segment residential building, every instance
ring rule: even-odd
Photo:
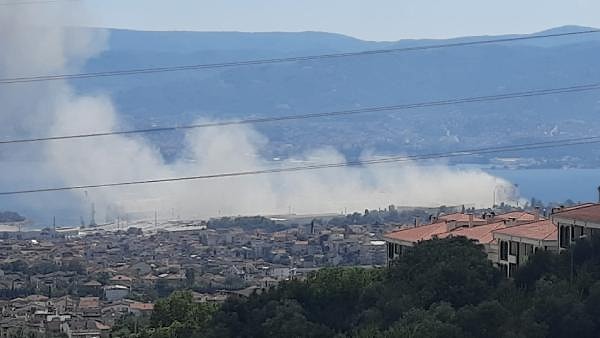
[[[484,213],[479,217],[472,214],[457,213],[435,217],[430,217],[433,223],[414,227],[406,228],[386,234],[384,238],[387,243],[387,254],[388,260],[392,260],[403,255],[408,250],[416,244],[422,241],[430,240],[436,238],[444,238],[456,236],[461,236],[466,237],[484,246],[486,252],[490,260],[495,261],[498,255],[498,245],[493,236],[494,231],[508,227],[533,221],[539,218],[539,214],[520,211],[497,215],[490,213]]]
[[[568,208],[560,208],[554,209],[551,217],[553,224],[558,228],[558,250],[566,250],[570,245],[574,244],[577,240],[594,236],[600,235],[600,204],[585,204]]]
[[[541,221],[526,223],[500,229],[493,231],[493,237],[499,248],[499,252],[495,261],[506,277],[513,277],[518,267],[528,261],[529,257],[539,250],[557,251],[558,235],[558,230],[551,220],[541,220]]]

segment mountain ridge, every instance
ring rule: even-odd
[[[147,127],[190,123],[197,119],[223,119],[288,115],[476,96],[572,85],[600,81],[600,61],[593,56],[600,54],[600,34],[585,35],[379,55],[185,72],[75,81],[74,85],[82,93],[107,93],[113,98],[127,127]],[[597,92],[507,101],[500,103],[464,105],[380,114],[371,114],[335,119],[318,119],[257,126],[272,142],[264,155],[283,158],[324,145],[332,145],[351,157],[359,156],[365,149],[386,153],[422,153],[484,145],[512,144],[530,140],[600,134],[600,124],[592,118],[599,112]],[[446,40],[408,40],[372,45],[368,42],[337,34],[311,32],[301,33],[138,32],[134,31],[110,31],[109,49],[88,63],[84,71],[211,63],[316,54],[415,45],[479,40],[484,37],[469,37]],[[149,135],[167,157],[177,157],[182,135],[173,134],[169,136]],[[562,158],[570,153],[564,150],[557,155],[539,152],[525,155],[538,158],[539,165],[558,165],[550,157]],[[552,34],[591,29],[586,27],[563,26],[533,34]],[[587,165],[600,164],[596,150],[593,157],[577,154]],[[581,125],[572,121],[586,121],[585,130],[581,131]],[[480,126],[494,125],[490,131]],[[516,119],[523,123],[514,125]]]

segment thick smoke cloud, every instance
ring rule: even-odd
[[[376,166],[365,168],[342,168],[274,175],[262,175],[201,181],[20,196],[0,199],[0,209],[17,209],[46,221],[58,213],[64,222],[77,222],[81,216],[89,223],[92,203],[97,211],[98,223],[118,217],[124,218],[147,217],[157,210],[162,218],[179,216],[187,218],[226,215],[286,213],[290,208],[296,213],[338,212],[344,209],[351,211],[385,206],[389,204],[418,206],[453,205],[463,204],[486,206],[492,204],[493,190],[500,191],[498,199],[511,197],[510,184],[480,171],[451,169],[442,165],[419,166],[413,165]],[[261,149],[268,145],[268,140],[249,126],[235,126],[191,131],[186,136],[186,144],[181,160],[167,164],[156,148],[141,136],[134,137],[124,136],[12,146],[0,146],[0,190],[7,190],[66,185],[77,185],[263,169],[275,167],[296,166],[300,163],[321,163],[344,162],[343,156],[332,148],[318,149],[286,161],[272,162],[260,157]],[[90,58],[105,48],[106,36],[95,31],[63,28],[85,18],[81,4],[70,2],[67,6],[56,4],[49,8],[19,6],[0,12],[0,76],[9,77],[75,72]],[[70,134],[125,129],[110,99],[101,95],[77,95],[65,81],[0,87],[0,136],[4,138]]]

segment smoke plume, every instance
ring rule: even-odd
[[[287,213],[290,209],[295,213],[314,213],[382,207],[390,204],[415,206],[462,205],[490,206],[496,190],[509,191],[510,184],[480,171],[452,169],[440,164],[424,166],[391,164],[360,168],[342,168],[269,175],[264,175],[116,188],[4,197],[0,201],[0,209],[12,209],[34,215],[43,222],[55,215],[69,215],[61,218],[63,222],[77,222],[82,215],[86,223],[90,221],[91,205],[95,205],[98,223],[118,217],[147,217],[157,210],[162,218],[180,217],[187,218],[226,215],[276,214]],[[156,148],[142,136],[119,136],[7,146],[0,146],[0,191],[69,185],[80,185],[253,170],[277,167],[296,166],[300,163],[323,163],[344,162],[344,157],[333,148],[316,149],[287,160],[274,162],[260,157],[261,149],[268,146],[268,140],[249,126],[231,126],[190,131],[186,136],[186,145],[181,160],[167,163]],[[82,4],[69,2],[68,5],[56,3],[51,6],[18,6],[0,11],[0,77],[12,77],[77,72],[87,60],[106,48],[106,34],[95,30],[65,28],[84,23],[86,15]],[[3,139],[83,133],[126,129],[109,97],[101,95],[78,95],[66,81],[0,86],[0,135]],[[504,199],[512,198],[510,191]]]

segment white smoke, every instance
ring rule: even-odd
[[[490,206],[496,187],[510,187],[509,183],[477,170],[451,169],[442,165],[419,166],[394,164],[359,168],[341,168],[280,174],[251,176],[56,193],[46,193],[0,199],[0,206],[19,206],[25,210],[42,210],[46,215],[63,210],[76,210],[73,220],[83,214],[89,222],[90,205],[94,203],[98,212],[97,220],[101,222],[104,217],[147,215],[157,210],[162,216],[203,217],[222,215],[279,214],[291,210],[296,213],[338,212],[344,209],[355,210],[385,206],[389,204],[418,206],[463,205]],[[335,163],[345,161],[340,153],[330,148],[318,149],[286,161],[272,162],[260,157],[261,150],[268,145],[268,140],[249,126],[232,126],[191,131],[186,137],[185,159],[167,164],[158,150],[142,137],[117,136],[41,143],[10,147],[0,145],[1,191],[65,185],[81,185],[172,177],[248,171],[277,167],[297,166],[302,163]],[[72,24],[85,17],[79,3],[70,3],[66,6],[55,3],[52,9],[22,6],[0,12],[0,76],[11,77],[73,72],[105,47],[106,36],[95,31],[65,28],[65,23]],[[0,135],[4,138],[73,134],[125,129],[109,97],[76,94],[67,82],[49,82],[0,87]]]

